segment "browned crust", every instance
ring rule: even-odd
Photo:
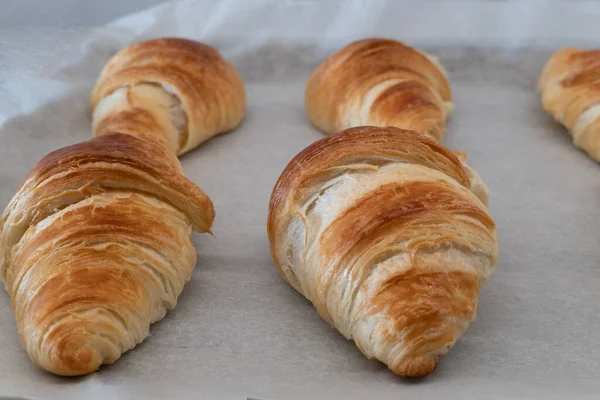
[[[400,82],[390,87],[380,94],[377,100],[370,109],[372,113],[383,116],[382,122],[390,126],[397,126],[417,132],[426,132],[436,138],[440,138],[444,135],[445,116],[441,108],[438,97],[433,93],[429,87],[418,81],[411,80]]]
[[[383,128],[375,127],[358,127],[348,129],[336,135],[326,137],[310,145],[291,160],[276,183],[271,196],[269,209],[268,234],[273,247],[276,221],[288,211],[301,193],[304,187],[311,185],[312,180],[317,178],[332,167],[345,165],[355,160],[370,160],[403,161],[423,165],[443,172],[464,186],[469,187],[469,180],[461,163],[454,153],[433,140],[413,132],[392,127]]]
[[[144,83],[166,84],[173,89],[180,100],[188,118],[188,129],[180,139],[179,154],[183,154],[216,134],[233,129],[239,124],[245,115],[246,101],[244,84],[236,69],[212,47],[202,43],[182,38],[160,38],[137,43],[127,47],[120,51],[111,58],[100,75],[91,96],[91,109],[95,108],[99,101],[119,88]]]
[[[423,377],[432,373],[438,364],[439,354],[430,350],[439,348],[449,343],[454,344],[462,332],[447,328],[450,319],[471,321],[475,315],[481,280],[477,274],[445,271],[444,266],[440,266],[441,272],[425,272],[414,269],[394,277],[387,281],[370,301],[365,303],[366,313],[373,315],[385,312],[386,318],[393,322],[393,332],[406,332],[405,340],[409,343],[415,343],[404,357],[388,367],[396,374],[413,377]],[[395,336],[391,335],[387,340],[393,341]]]
[[[345,276],[350,276],[349,270],[366,251],[389,238],[412,240],[406,251],[415,254],[422,249],[441,248],[442,246],[473,247],[467,239],[458,237],[455,232],[444,227],[433,228],[431,224],[443,221],[448,225],[458,225],[459,217],[468,217],[480,223],[485,229],[480,229],[469,223],[469,230],[479,230],[478,236],[493,240],[488,233],[495,230],[495,223],[486,211],[445,182],[416,182],[393,183],[382,186],[360,198],[322,232],[319,238],[319,247],[322,248],[323,264],[327,265],[326,273],[320,280],[321,284],[322,298],[327,298],[330,287]],[[327,315],[326,305],[313,300],[321,315]],[[430,236],[422,232],[437,232],[439,236]],[[475,247],[468,251],[478,251]],[[410,231],[414,236],[408,237]]]
[[[92,203],[73,209],[68,210],[61,218],[56,220],[52,224],[34,235],[30,233],[20,249],[13,257],[9,274],[6,279],[6,285],[9,292],[13,292],[19,287],[21,279],[36,259],[35,255],[48,248],[50,243],[55,248],[68,248],[85,244],[111,242],[115,243],[128,241],[137,243],[148,248],[155,248],[160,247],[162,253],[173,259],[177,257],[181,247],[180,233],[175,227],[166,223],[162,219],[184,218],[184,214],[176,215],[177,210],[166,208],[161,210],[162,214],[153,214],[147,204],[137,194],[132,194],[126,197],[116,199],[109,204],[101,206]],[[165,218],[165,214],[171,214],[169,218]]]
[[[29,173],[6,209],[0,222],[0,275],[11,297],[21,340],[32,361],[39,367],[56,374],[69,376],[87,374],[115,361],[147,336],[150,324],[162,318],[175,304],[195,265],[196,257],[190,238],[192,230],[209,233],[215,216],[212,201],[203,191],[185,177],[176,155],[187,151],[213,135],[232,128],[240,122],[245,112],[245,96],[243,82],[233,67],[209,46],[185,39],[167,38],[138,43],[122,50],[108,62],[92,95],[92,109],[107,95],[120,88],[147,82],[161,85],[167,94],[172,89],[180,100],[187,117],[187,132],[182,132],[180,148],[175,144],[180,121],[171,121],[170,108],[178,103],[163,93],[147,87],[139,88],[134,102],[133,90],[126,91],[128,103],[117,97],[107,102],[100,121],[95,121],[97,138],[53,151],[40,160]]]
[[[335,326],[347,337],[353,339],[360,350],[369,357],[381,360],[396,374],[415,377],[427,376],[435,369],[439,357],[450,349],[475,317],[480,286],[494,270],[498,258],[496,226],[487,209],[470,190],[467,172],[457,154],[423,135],[393,127],[371,127],[352,128],[318,141],[299,153],[288,165],[275,185],[270,201],[267,231],[274,263],[284,278],[312,302],[321,317]],[[334,197],[328,197],[332,210],[325,205],[313,216],[306,200],[320,195],[327,183],[346,171],[371,171],[374,179],[381,179],[379,186],[353,192],[346,184]],[[406,168],[390,169],[386,171],[398,171],[398,179],[384,175],[378,176],[377,168],[389,162],[406,164]],[[302,219],[306,233],[296,237],[289,224],[294,216]],[[290,254],[290,261],[277,258],[296,245],[293,241],[304,241],[302,254]],[[340,196],[355,196],[340,207],[335,206]],[[358,185],[364,185],[364,176]]]
[[[574,144],[587,152],[590,157],[600,161],[600,142],[596,139],[600,136],[591,130],[598,128],[597,121],[589,121],[588,127],[581,127],[582,131],[574,130],[581,115],[592,107],[600,104],[600,50],[585,50],[574,48],[566,48],[554,53],[544,67],[538,81],[538,85],[544,109],[567,128],[574,139]]]
[[[538,87],[542,94],[544,105],[547,111],[562,122],[568,129],[572,129],[579,116],[590,107],[600,102],[600,50],[591,50],[587,51],[578,49],[568,48],[557,52],[548,60],[540,76]],[[559,88],[551,86],[559,79]]]
[[[7,209],[9,211],[22,194],[33,192],[37,194],[30,201],[45,204],[45,199],[52,199],[66,191],[78,187],[82,189],[83,198],[107,191],[128,189],[152,194],[183,212],[190,220],[195,229],[201,232],[208,232],[214,219],[214,207],[209,197],[198,187],[182,175],[174,168],[172,158],[163,147],[147,140],[124,134],[116,133],[94,138],[88,141],[65,147],[50,153],[40,160],[27,176]],[[41,220],[47,213],[38,208],[32,215],[32,223]],[[58,174],[62,174],[61,179],[55,180],[50,184],[41,184]],[[8,219],[5,212],[4,222]]]
[[[116,132],[139,137],[149,140],[157,140],[156,144],[166,148],[169,146],[174,147],[176,152],[178,145],[172,145],[170,135],[167,127],[162,126],[155,116],[150,111],[137,107],[133,107],[130,109],[111,114],[101,120],[95,128],[94,136],[100,136]]]
[[[327,252],[328,257],[342,260],[340,264],[344,266],[343,257],[356,247],[361,240],[372,237],[380,229],[385,229],[390,223],[399,229],[404,225],[410,223],[418,226],[420,220],[438,218],[443,221],[448,214],[454,216],[461,215],[468,216],[479,221],[489,229],[494,229],[495,225],[490,216],[471,200],[464,197],[453,188],[442,182],[418,182],[394,183],[382,186],[365,197],[359,199],[347,210],[327,227],[320,237],[320,244]]]
[[[444,119],[441,101],[449,102],[451,98],[450,88],[446,78],[440,69],[423,54],[398,41],[373,38],[354,42],[340,50],[331,56],[312,73],[306,88],[305,106],[308,116],[315,126],[327,133],[332,134],[350,127],[344,117],[345,113],[350,112],[354,114],[360,113],[359,108],[352,105],[361,103],[363,96],[376,84],[391,79],[402,79],[421,84],[411,89],[414,96],[422,97],[427,104],[432,103],[432,94],[436,94],[433,102],[442,118],[438,117],[432,132],[427,127],[415,126],[423,130],[418,133],[426,133],[440,139],[444,131]],[[407,129],[412,127],[404,124],[405,120],[396,118],[398,112],[408,107],[419,107],[419,103],[412,99],[397,95],[390,98],[389,91],[378,96],[370,109],[375,118],[370,118],[372,125],[376,120],[378,126],[395,126]],[[409,90],[405,85],[397,86],[394,90]],[[381,102],[386,102],[386,106],[377,106]]]
[[[33,226],[21,241],[19,251],[13,253],[12,267],[6,279],[20,333],[36,365],[60,375],[79,375],[89,373],[99,368],[101,364],[114,362],[119,355],[145,337],[139,329],[148,329],[148,318],[166,296],[178,295],[186,275],[193,266],[186,261],[193,252],[185,216],[171,207],[149,202],[147,197],[131,194],[103,198],[66,210],[59,218],[55,218],[37,233]],[[156,251],[156,256],[171,264],[169,269],[158,270],[151,260],[144,260],[145,267],[138,265],[147,250]]]

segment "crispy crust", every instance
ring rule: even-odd
[[[190,239],[192,228],[201,232],[209,232],[214,218],[214,209],[209,197],[180,173],[177,159],[162,146],[150,138],[142,139],[124,134],[112,133],[51,152],[32,169],[7,207],[2,219],[0,275],[11,297],[21,340],[33,362],[40,367],[59,375],[78,375],[93,372],[103,364],[111,363],[146,337],[151,323],[163,317],[168,309],[172,309],[195,265],[196,255]]]
[[[600,133],[598,129],[598,118],[600,118],[600,94],[600,50],[591,50],[587,51],[574,48],[566,48],[555,53],[548,61],[544,67],[538,81],[538,89],[541,95],[542,104],[545,110],[566,127],[573,138],[574,144],[588,153],[588,155],[600,162]]]
[[[295,157],[280,176],[271,197],[268,221],[268,232],[274,264],[286,280],[313,303],[320,315],[356,344],[367,357],[379,359],[398,375],[423,376],[433,372],[439,358],[451,348],[475,317],[479,287],[494,271],[498,256],[496,228],[487,208],[470,187],[468,173],[455,154],[436,142],[416,133],[395,128],[360,127],[347,130],[314,143]]]
[[[120,51],[109,60],[102,72],[91,95],[91,106],[94,111],[102,100],[120,88],[127,88],[131,90],[140,85],[151,84],[162,89],[165,96],[175,96],[180,104],[187,120],[187,127],[180,132],[177,139],[176,150],[179,155],[192,149],[217,134],[231,130],[239,124],[245,115],[246,99],[243,81],[233,66],[212,47],[195,41],[177,38],[161,38],[134,44]],[[120,119],[123,124],[128,124],[129,115],[118,116],[120,112],[132,108],[136,110],[151,108],[155,105],[155,100],[147,104],[144,100],[144,95],[136,96],[130,92],[127,97],[127,106],[115,106],[112,112],[103,113],[102,118],[112,118],[109,127],[103,126],[101,121],[95,121],[95,134],[100,135],[106,132],[116,131],[123,132],[115,119]],[[159,110],[152,109],[157,125],[163,125]]]
[[[309,118],[317,128],[329,134],[333,134],[350,127],[363,125],[390,126],[413,130],[441,141],[445,131],[445,120],[451,109],[451,97],[450,88],[441,66],[426,55],[397,41],[382,39],[365,39],[350,44],[331,56],[313,72],[306,89],[305,106]]]
[[[11,298],[21,341],[34,365],[59,375],[81,375],[93,372],[103,364],[112,363],[147,337],[152,323],[161,319],[175,304],[196,263],[196,252],[190,239],[192,231],[210,232],[215,215],[212,201],[200,188],[186,178],[177,157],[218,133],[234,128],[242,120],[245,110],[244,85],[234,68],[209,46],[183,39],[158,39],[133,45],[119,52],[107,64],[92,95],[94,139],[50,152],[32,169],[7,207],[0,222],[0,276]]]

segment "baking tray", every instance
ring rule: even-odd
[[[48,65],[0,80],[0,199],[4,207],[27,172],[44,154],[59,147],[88,139],[91,135],[88,103],[89,93],[102,66],[115,51],[132,42],[159,36],[185,36],[215,45],[239,70],[247,83],[248,115],[240,129],[213,139],[181,159],[187,175],[210,195],[216,206],[215,237],[194,235],[198,264],[174,311],[151,328],[151,336],[113,365],[83,378],[67,379],[46,374],[33,366],[20,346],[7,293],[0,294],[0,394],[34,399],[101,398],[303,399],[307,398],[382,399],[414,398],[545,399],[600,398],[600,243],[600,166],[572,145],[569,135],[542,110],[535,86],[540,69],[554,50],[564,46],[600,46],[600,7],[591,2],[445,2],[237,1],[196,1],[166,4],[88,32],[72,50],[53,59],[51,43],[44,56]],[[416,381],[396,377],[380,363],[367,360],[353,345],[318,317],[312,305],[285,283],[272,264],[265,232],[269,195],[280,173],[294,155],[321,136],[306,119],[303,108],[305,83],[312,69],[329,54],[354,39],[374,36],[395,38],[439,56],[448,71],[456,107],[443,142],[452,149],[468,151],[468,160],[490,187],[490,210],[498,225],[501,257],[496,272],[481,291],[477,319],[429,378]]]

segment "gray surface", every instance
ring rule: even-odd
[[[473,47],[472,43],[427,47],[448,68],[456,105],[445,142],[450,148],[469,151],[469,159],[491,188],[491,209],[499,229],[501,260],[496,273],[481,292],[478,319],[430,377],[418,382],[396,378],[377,362],[366,360],[352,345],[320,319],[310,304],[285,284],[271,264],[265,232],[268,197],[279,174],[293,155],[321,136],[307,123],[302,109],[304,84],[313,66],[342,39],[338,37],[317,42],[282,41],[275,30],[257,40],[220,35],[218,27],[205,37],[195,33],[196,22],[164,22],[173,15],[162,9],[130,31],[118,26],[92,34],[80,51],[74,45],[85,30],[10,31],[18,46],[5,41],[0,62],[0,118],[8,118],[0,127],[0,204],[5,205],[30,167],[48,151],[89,137],[88,93],[100,69],[110,55],[127,42],[167,32],[181,33],[216,44],[239,68],[247,84],[249,102],[248,117],[238,131],[213,139],[182,159],[187,175],[207,192],[216,204],[215,239],[197,235],[198,263],[191,282],[186,287],[175,310],[151,329],[151,337],[116,363],[90,376],[78,379],[59,379],[34,368],[20,346],[7,294],[0,293],[0,394],[52,399],[75,398],[210,398],[239,399],[252,396],[267,400],[317,398],[524,399],[598,398],[600,391],[600,329],[598,294],[600,290],[598,208],[600,173],[598,165],[572,146],[568,134],[542,111],[533,85],[550,49],[522,44],[514,48]],[[243,23],[224,19],[221,23],[243,32]],[[400,25],[396,35],[420,42]],[[397,8],[377,10],[379,14],[399,15]],[[65,65],[57,69],[45,67],[61,60]],[[249,33],[260,36],[249,23],[245,22]],[[32,53],[21,51],[24,45],[32,46]],[[264,25],[259,12],[253,16]],[[587,21],[578,20],[580,30]]]
[[[0,27],[9,28],[21,25],[50,26],[92,26],[104,24],[114,19],[164,2],[164,0],[104,0],[100,1],[82,0],[1,0],[2,12],[0,12]]]
[[[2,12],[0,12],[0,28],[10,28],[22,25],[28,25],[52,27],[61,26],[95,26],[104,24],[114,19],[130,13],[139,11],[171,0],[104,0],[100,1],[88,0],[1,0]],[[351,4],[354,0],[284,0],[288,3],[296,2],[301,3],[339,3],[346,2]],[[586,3],[594,2],[596,0],[552,0],[557,2]],[[509,0],[475,0],[481,2],[503,2]],[[226,3],[226,0],[211,0],[210,3]],[[248,0],[257,3],[264,2],[261,0]],[[528,0],[516,0],[520,1],[530,1]],[[446,0],[451,2],[456,0]]]

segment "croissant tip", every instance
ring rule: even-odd
[[[439,359],[439,355],[435,354],[430,356],[424,357],[419,357],[411,362],[407,365],[397,366],[390,365],[390,370],[396,374],[405,378],[412,379],[422,379],[428,376],[434,372],[438,364]]]
[[[59,376],[72,377],[87,375],[97,371],[104,362],[100,352],[91,343],[82,343],[75,339],[72,340],[68,339],[59,344],[57,358],[48,365],[41,364],[41,368]]]

